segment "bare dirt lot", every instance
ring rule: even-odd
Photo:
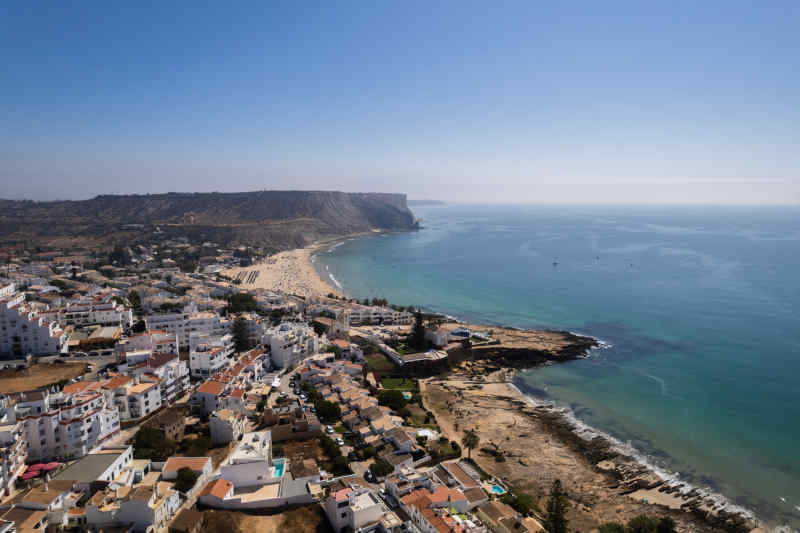
[[[13,393],[33,390],[53,384],[63,380],[69,380],[81,375],[85,372],[87,365],[83,363],[68,363],[58,364],[53,363],[49,364],[35,364],[28,368],[21,370],[13,370],[9,369],[0,371],[0,393]]]
[[[328,533],[333,532],[319,504],[289,510],[280,514],[266,515],[247,514],[242,512],[211,510],[205,512],[205,523],[200,533],[218,533],[224,531],[230,533],[245,533],[249,532],[268,533],[281,533],[285,532],[302,533]]]

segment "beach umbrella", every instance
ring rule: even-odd
[[[51,462],[43,466],[42,470],[46,471],[50,471],[55,469],[59,467],[60,463],[56,462]]]

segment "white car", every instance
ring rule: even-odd
[[[334,432],[334,431],[332,427],[333,426],[327,425],[325,429],[326,433],[328,433],[329,434]]]
[[[345,444],[342,438],[338,438],[336,441],[337,445],[342,446]]]

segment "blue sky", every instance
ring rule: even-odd
[[[483,202],[609,202],[800,203],[800,3],[793,1],[753,2],[514,2],[88,2],[3,2],[0,16],[0,197],[44,199],[89,197],[101,193],[278,189],[324,189],[405,192],[411,197]]]

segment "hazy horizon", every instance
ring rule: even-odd
[[[650,6],[631,1],[563,6],[511,2],[496,6],[451,2],[374,5],[365,3],[242,3],[199,7],[188,3],[115,5],[87,0],[77,6],[11,1],[0,7],[0,56],[5,66],[0,85],[0,198],[37,200],[82,199],[101,194],[275,190],[341,190],[351,192],[403,192],[410,198],[470,203],[800,205],[800,59],[800,3],[783,0],[763,5],[741,2],[674,3]]]

